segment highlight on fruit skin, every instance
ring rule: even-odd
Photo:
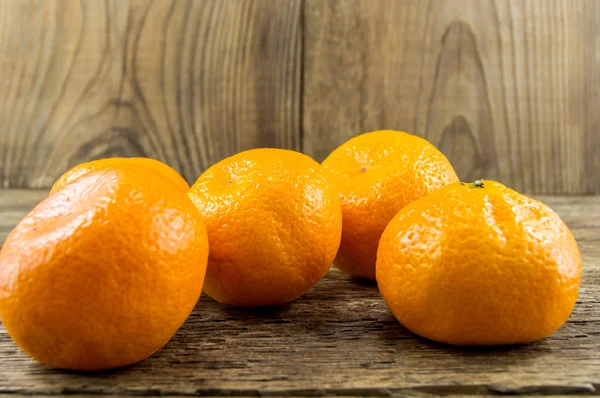
[[[191,188],[188,194],[199,210],[206,223],[209,239],[210,253],[204,292],[219,302],[236,306],[269,306],[282,304],[297,299],[313,287],[329,270],[339,246],[342,227],[341,207],[338,194],[323,174],[321,166],[308,156],[294,151],[266,148],[241,152],[217,163],[205,171]]]
[[[10,233],[0,252],[0,315],[4,326],[15,343],[36,360],[55,368],[92,371],[121,367],[144,360],[166,344],[184,322],[194,307],[200,295],[205,274],[208,252],[208,242],[204,224],[197,209],[172,180],[149,168],[133,164],[119,164],[86,173],[43,200]]]
[[[334,150],[322,163],[326,175],[340,192],[343,217],[343,231],[340,247],[334,264],[344,272],[356,277],[375,279],[375,268],[377,249],[380,237],[389,222],[399,210],[411,202],[451,183],[457,182],[458,178],[451,164],[441,152],[425,139],[401,131],[381,130],[359,135],[349,140]]]
[[[566,322],[576,302],[581,275],[581,256],[574,237],[558,215],[542,203],[518,193],[495,181],[479,180],[473,183],[454,183],[408,205],[395,216],[383,234],[379,245],[376,270],[379,289],[388,307],[400,322],[414,333],[435,341],[457,345],[494,345],[530,343],[549,336]]]
[[[180,190],[187,191],[190,187],[180,174],[168,165],[158,160],[152,158],[136,157],[130,158],[109,158],[101,159],[79,164],[66,172],[53,184],[50,193],[51,194],[85,174],[108,167],[123,164],[135,164],[149,168],[159,173],[168,178],[177,185]]]

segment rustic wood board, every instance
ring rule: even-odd
[[[564,194],[600,193],[600,119],[597,109],[600,102],[600,58],[597,53],[600,37],[600,1],[590,0],[307,0],[305,7],[303,89],[303,142],[305,151],[320,161],[341,142],[359,133],[386,128],[403,130],[424,136],[448,156],[462,180],[496,179],[522,192]]]
[[[551,337],[530,345],[493,348],[455,348],[431,342],[412,335],[393,318],[380,297],[375,284],[351,279],[334,270],[305,296],[288,305],[269,309],[238,309],[218,304],[204,295],[188,320],[168,345],[146,361],[125,369],[97,374],[84,374],[51,370],[31,360],[14,345],[4,329],[0,327],[0,393],[28,395],[32,394],[193,395],[380,395],[433,394],[437,395],[511,393],[566,394],[571,393],[600,394],[600,197],[543,197],[544,201],[555,209],[572,229],[583,255],[584,271],[579,300],[568,323]],[[46,196],[46,191],[0,190],[0,233],[4,236],[35,203]]]
[[[264,146],[300,149],[301,0],[253,1],[151,1],[117,0],[96,1],[56,0],[8,0],[0,2],[0,158],[0,186],[18,188],[49,188],[56,178],[75,164],[98,158],[120,156],[144,156],[156,158],[174,167],[191,183],[211,164],[241,150]]]
[[[494,178],[521,191],[532,193],[573,194],[600,193],[600,114],[600,57],[596,56],[600,38],[600,2],[593,0],[242,0],[223,1],[125,0],[87,1],[65,0],[0,0],[0,186],[7,188],[48,188],[60,174],[79,162],[110,156],[150,156],[170,164],[192,183],[207,166],[240,150],[263,146],[301,149],[320,160],[349,137],[365,131],[383,128],[403,129],[427,137],[450,158],[462,179]]]

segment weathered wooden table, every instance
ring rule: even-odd
[[[247,310],[220,305],[204,295],[188,320],[167,346],[146,361],[124,369],[96,374],[75,373],[51,370],[31,360],[15,346],[4,329],[0,329],[0,392],[11,396],[26,395],[92,394],[123,395],[275,395],[296,396],[319,395],[406,395],[410,394],[461,395],[505,393],[568,394],[575,393],[600,395],[600,197],[554,198],[541,198],[556,210],[571,228],[582,252],[584,272],[579,299],[569,322],[551,337],[530,345],[492,348],[459,348],[442,345],[414,336],[395,320],[380,298],[375,284],[351,279],[334,270],[310,292],[295,302],[278,308]],[[2,241],[15,223],[45,195],[45,191],[17,190],[0,190],[0,237]]]

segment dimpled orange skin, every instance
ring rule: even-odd
[[[174,182],[180,190],[187,192],[189,186],[179,173],[166,164],[151,158],[106,158],[80,164],[72,168],[60,177],[54,184],[49,194],[51,194],[83,175],[95,170],[99,170],[106,167],[124,164],[135,164],[153,169]]]
[[[189,196],[199,209],[206,223],[209,238],[210,252],[204,291],[217,301],[236,306],[265,306],[282,304],[296,299],[313,287],[330,269],[340,242],[342,218],[338,194],[323,175],[319,164],[307,156],[297,152],[280,149],[256,149],[240,153],[215,164],[203,173],[189,191]]]
[[[136,165],[119,165],[87,173],[45,199],[14,228],[0,251],[0,314],[5,327],[15,342],[32,357],[45,364],[57,368],[91,371],[120,367],[143,360],[165,345],[187,318],[199,298],[204,280],[208,251],[206,230],[197,210],[188,198],[173,182],[152,170]]]
[[[440,342],[458,345],[496,345],[529,343],[548,336],[566,322],[576,302],[581,273],[581,256],[572,234],[559,217],[546,205],[509,189],[497,182],[485,181],[483,188],[470,188],[471,184],[453,184],[412,203],[399,212],[386,229],[380,241],[377,262],[377,281],[381,294],[391,311],[403,325],[418,335]]]
[[[343,230],[341,244],[334,265],[350,275],[374,280],[377,249],[380,237],[389,222],[399,210],[411,202],[433,191],[458,180],[455,172],[445,156],[425,139],[399,131],[384,130],[363,134],[351,139],[333,151],[322,163],[326,174],[340,192],[343,215]]]

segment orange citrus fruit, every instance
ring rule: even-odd
[[[106,158],[80,164],[74,167],[61,176],[54,184],[50,192],[51,194],[83,175],[95,170],[99,170],[106,167],[124,164],[135,164],[149,168],[158,172],[173,181],[180,190],[187,191],[190,187],[180,174],[169,166],[157,160],[150,158]]]
[[[491,345],[529,343],[550,335],[567,320],[576,302],[581,273],[581,257],[575,240],[566,225],[549,207],[492,181],[480,183],[455,183],[412,203],[400,211],[390,223],[381,237],[377,260],[377,281],[382,297],[398,320],[414,333],[439,342],[461,345]]]
[[[205,221],[209,239],[210,251],[204,291],[217,301],[235,306],[261,306],[282,304],[298,298],[318,282],[329,271],[339,245],[341,232],[341,210],[338,195],[323,174],[319,164],[307,156],[297,152],[280,149],[253,149],[227,158],[207,169],[190,189],[189,196],[199,209]]]
[[[124,366],[144,359],[166,344],[189,315],[200,295],[205,274],[208,251],[207,234],[198,210],[174,182],[153,170],[134,164],[120,164],[87,173],[45,199],[18,224],[8,237],[0,253],[0,314],[5,327],[15,342],[32,357],[52,367],[90,371]]]
[[[424,139],[399,131],[384,130],[363,134],[351,139],[333,151],[322,163],[325,173],[340,192],[343,215],[343,230],[341,244],[334,264],[343,271],[354,276],[371,279],[375,279],[375,266],[378,243],[381,235],[389,222],[399,210],[411,202],[424,196],[433,191],[458,180],[453,168],[443,154]]]

